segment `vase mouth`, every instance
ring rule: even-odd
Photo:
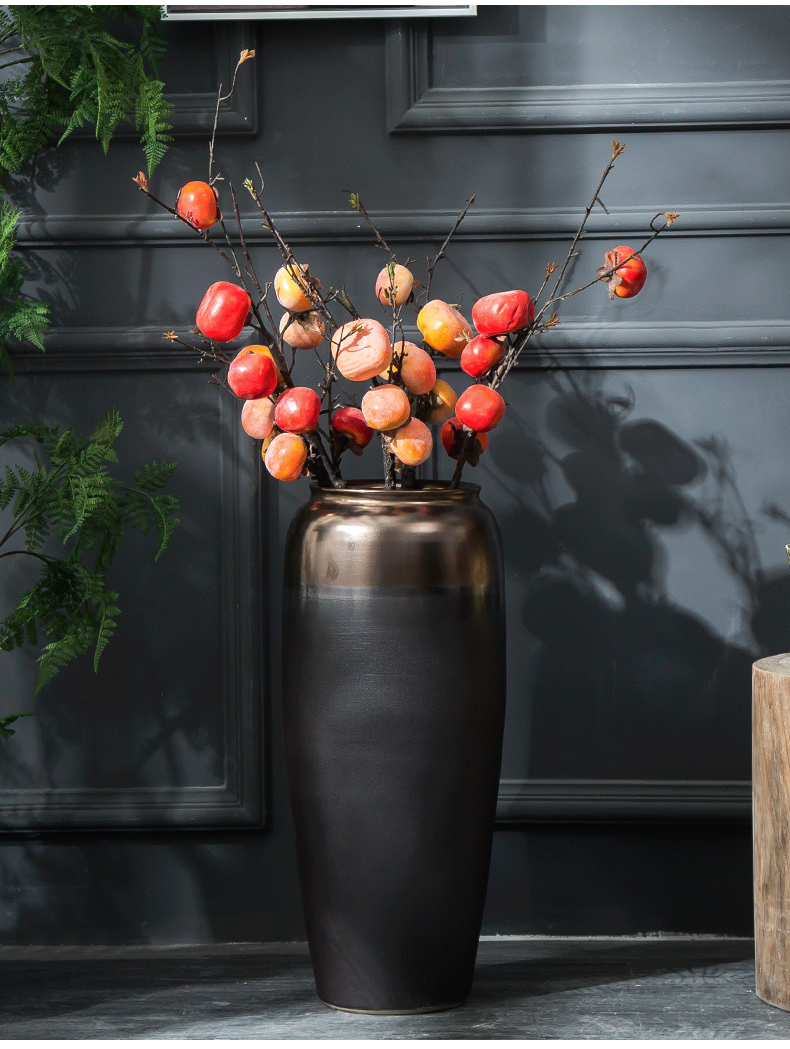
[[[412,498],[420,500],[433,499],[444,501],[451,500],[463,501],[476,498],[481,490],[479,485],[461,481],[458,486],[453,488],[450,481],[435,480],[417,481],[412,488],[386,488],[383,480],[358,480],[347,482],[344,488],[338,488],[316,484],[310,486],[311,493],[320,497],[355,498],[368,498],[376,500],[398,500]]]

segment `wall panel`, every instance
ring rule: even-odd
[[[785,7],[481,7],[475,18],[412,24],[361,21],[174,26],[166,75],[176,102],[176,141],[152,180],[156,194],[171,204],[185,180],[205,177],[213,93],[244,47],[257,47],[219,131],[217,169],[237,186],[262,163],[267,205],[300,255],[326,283],[344,284],[364,313],[374,310],[373,279],[384,261],[343,191],[354,189],[399,253],[421,260],[436,250],[468,197],[477,197],[436,278],[435,293],[468,309],[476,297],[508,286],[536,287],[546,263],[559,260],[617,138],[628,143],[593,217],[572,279],[594,271],[609,246],[638,242],[656,211],[678,210],[681,220],[650,249],[648,286],[636,300],[610,303],[597,287],[566,302],[561,325],[524,359],[505,389],[509,411],[474,479],[501,521],[507,565],[510,692],[499,813],[485,932],[749,932],[748,666],[755,656],[787,647],[790,605],[783,552],[790,530],[786,475],[790,438],[784,410],[790,340],[787,240],[790,229],[790,17]],[[35,269],[31,287],[54,303],[56,324],[46,357],[25,351],[16,388],[2,390],[3,413],[43,412],[85,426],[113,399],[124,412],[128,458],[178,458],[186,527],[153,571],[147,553],[118,565],[127,590],[122,627],[98,679],[75,669],[14,737],[0,798],[7,838],[0,845],[7,905],[0,917],[7,943],[295,938],[302,933],[286,794],[278,698],[279,566],[285,529],[307,485],[270,486],[226,402],[160,337],[163,331],[188,328],[206,285],[229,276],[216,257],[143,198],[130,179],[142,167],[139,146],[121,137],[107,156],[87,137],[42,160],[37,179],[15,178],[10,189],[24,211],[20,242]],[[181,708],[192,716],[192,737],[165,729],[154,770],[133,760],[149,729]],[[244,230],[262,272],[271,277],[280,263],[253,207],[241,200]],[[131,731],[123,782],[103,780],[102,750],[124,724]],[[158,693],[130,674],[146,621],[155,625],[144,658],[159,676]],[[12,706],[29,697],[32,653],[13,669]],[[143,582],[177,603],[183,615],[147,609]],[[673,462],[703,463],[682,485],[671,473]],[[112,720],[97,713],[120,676]],[[353,470],[375,475],[380,461],[372,451]],[[145,696],[147,719],[134,720],[136,689]],[[444,375],[460,389],[462,375],[451,365]]]
[[[15,355],[16,383],[4,397],[4,417],[11,425],[30,417],[85,432],[112,407],[119,409],[126,428],[118,442],[122,481],[131,471],[124,452],[136,467],[151,459],[179,462],[171,489],[181,502],[179,527],[158,565],[154,566],[155,539],[132,534],[122,547],[111,577],[122,607],[117,633],[94,675],[87,659],[68,666],[40,695],[35,719],[20,723],[0,781],[0,820],[4,830],[184,827],[259,827],[263,825],[262,708],[267,676],[261,649],[260,575],[263,534],[257,462],[240,445],[231,404],[205,381],[215,372],[153,340],[94,330],[52,335],[45,358],[37,350]],[[36,674],[33,650],[4,655],[4,706],[31,696]],[[9,611],[17,594],[35,578],[35,571],[17,566],[5,579],[3,607]],[[3,448],[5,461],[28,462],[31,449],[11,443]],[[87,390],[93,414],[88,417],[83,400]]]

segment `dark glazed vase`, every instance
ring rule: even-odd
[[[428,1012],[461,1004],[470,993],[487,884],[500,768],[505,704],[505,633],[501,545],[496,522],[471,484],[453,490],[437,481],[415,490],[389,490],[371,482],[336,491],[315,487],[289,528],[285,560],[283,690],[287,762],[304,912],[318,995],[326,1004],[346,1010],[388,1013]]]

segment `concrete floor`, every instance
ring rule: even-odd
[[[326,1008],[316,998],[306,946],[301,944],[115,948],[0,947],[0,1036],[4,1039],[120,1039],[153,1038],[359,1039],[700,1038],[790,1039],[790,1014],[764,1004],[754,993],[753,941],[743,939],[673,938],[613,939],[506,938],[481,941],[473,995],[464,1006],[444,1013],[384,1017],[349,1014]]]

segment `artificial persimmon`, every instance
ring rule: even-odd
[[[229,282],[221,281],[212,284],[206,292],[198,309],[196,317],[197,328],[208,338],[220,342],[232,341],[241,333],[251,309],[251,299],[243,288]]]
[[[616,296],[629,299],[639,293],[645,284],[647,273],[647,268],[641,257],[628,246],[621,245],[605,253],[604,265],[596,272],[596,276],[608,285],[610,301]]]
[[[275,422],[278,429],[295,434],[305,433],[314,430],[317,426],[320,418],[321,400],[315,391],[308,387],[292,387],[281,394],[277,401],[275,408]]]
[[[460,458],[468,432],[456,416],[445,422],[441,427],[440,436],[443,447],[449,456],[456,460]],[[488,444],[488,435],[484,432],[476,433],[472,448],[467,456],[467,460],[472,466],[476,465],[480,454],[485,450]]]
[[[352,449],[364,449],[371,441],[375,432],[366,422],[362,411],[355,407],[350,406],[339,408],[332,417],[331,427],[334,432],[347,440]]]
[[[534,305],[529,295],[525,291],[515,290],[485,295],[475,303],[472,309],[473,322],[479,333],[486,336],[503,335],[528,327],[534,319]]]
[[[427,302],[420,311],[417,318],[417,323],[426,343],[431,347],[451,359],[459,358],[464,347],[472,337],[470,325],[457,309],[444,301],[439,299]]]
[[[404,341],[398,341],[393,346],[393,354],[392,361],[389,367],[380,373],[380,377],[389,382],[394,378],[398,376],[405,387],[417,395],[422,395],[430,392],[436,381],[436,370],[433,360],[427,352],[412,342]]]
[[[274,358],[274,356],[270,348],[266,346],[258,344],[254,344],[246,347],[240,351],[239,355],[246,353],[262,354],[270,359],[274,365],[278,384],[283,385],[283,376]]]
[[[246,433],[255,439],[265,439],[271,434],[274,423],[274,414],[275,406],[268,396],[259,398],[246,400],[241,415],[242,426]]]
[[[275,366],[271,358],[263,354],[256,354],[245,347],[229,365],[227,376],[228,384],[235,395],[242,399],[249,400],[268,397],[277,387],[277,376]]]
[[[373,378],[389,366],[392,359],[392,348],[388,334],[381,323],[373,319],[360,319],[347,322],[336,329],[331,340],[331,349],[337,369],[344,378],[354,381],[362,381]]]
[[[311,286],[317,290],[321,290],[321,283],[309,276],[309,267],[306,263],[302,265],[283,266],[277,272],[274,279],[274,289],[276,297],[283,307],[291,312],[301,312],[309,310],[313,304],[313,300],[307,293],[307,289]]]
[[[277,434],[269,444],[265,451],[264,458],[265,465],[270,474],[280,481],[296,481],[301,475],[308,455],[308,449],[304,439],[297,435],[289,432]]]
[[[426,421],[432,425],[440,425],[453,416],[457,399],[457,395],[452,387],[444,380],[438,379],[429,394]]]
[[[408,421],[410,414],[410,404],[407,396],[401,388],[394,385],[379,385],[368,391],[362,399],[361,408],[366,423],[375,430],[384,431],[395,429],[402,426]]]
[[[191,225],[198,230],[205,230],[211,227],[217,220],[217,200],[215,190],[206,183],[201,181],[193,181],[184,185],[179,193],[176,205],[176,212]]]
[[[391,274],[389,265],[380,271],[376,283],[376,296],[384,306],[400,306],[406,303],[411,295],[414,282],[414,277],[409,269],[399,264],[393,263]]]
[[[505,410],[505,402],[499,393],[490,387],[480,384],[470,386],[459,398],[455,406],[455,413],[459,421],[465,426],[478,433],[486,433],[495,427],[501,419]]]
[[[502,339],[492,338],[485,335],[478,335],[465,346],[460,357],[460,363],[462,370],[474,378],[478,378],[501,362],[505,355],[506,349],[505,341]]]
[[[315,311],[295,316],[289,324],[289,314],[284,314],[279,325],[279,329],[284,341],[295,348],[300,349],[312,349],[318,346],[324,337],[325,329],[324,322]]]
[[[430,458],[433,445],[433,440],[430,430],[426,424],[417,418],[412,418],[396,430],[389,443],[391,452],[396,455],[403,465],[413,467],[421,465]]]

